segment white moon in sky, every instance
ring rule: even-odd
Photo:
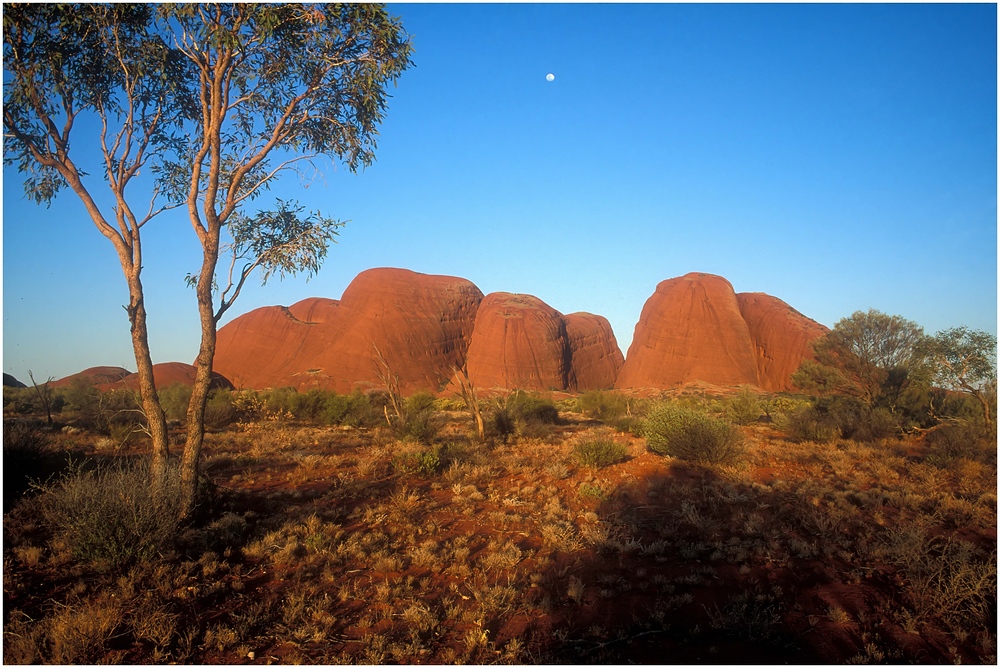
[[[550,82],[554,81],[555,77],[555,75],[551,73],[548,73],[545,78],[549,82]]]

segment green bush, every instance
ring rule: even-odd
[[[761,401],[757,394],[748,388],[743,388],[735,395],[724,400],[723,407],[726,417],[735,424],[746,425],[757,421],[761,416],[763,412]]]
[[[443,451],[439,448],[406,451],[393,458],[393,466],[400,473],[413,473],[430,476],[436,474],[444,465],[441,455]]]
[[[837,436],[838,430],[835,424],[831,422],[827,416],[820,413],[812,406],[798,408],[790,413],[782,426],[789,438],[801,442],[809,441],[820,443],[825,443]]]
[[[430,443],[437,435],[440,430],[440,424],[436,419],[432,410],[425,409],[415,412],[406,412],[402,421],[394,429],[397,437],[424,443]]]
[[[345,395],[330,392],[326,398],[325,404],[320,416],[322,423],[332,425],[343,425],[357,427],[374,427],[380,425],[385,425],[385,414],[383,409],[387,404],[387,398],[382,393],[363,394],[358,389],[349,395]]]
[[[627,398],[617,393],[598,390],[591,390],[577,398],[577,409],[586,416],[603,422],[608,423],[619,419],[626,415],[629,407]]]
[[[183,422],[186,420],[186,415],[192,392],[192,387],[182,383],[175,383],[158,390],[158,394],[161,406],[165,413],[168,420],[173,420]]]
[[[516,420],[530,424],[558,424],[559,419],[558,410],[551,400],[522,390],[518,390],[507,396],[506,403],[507,407],[511,410]]]
[[[329,395],[334,393],[325,390],[314,388],[304,393],[297,393],[291,396],[291,405],[290,410],[297,419],[315,421],[321,421],[322,417]]]
[[[486,410],[486,429],[488,437],[507,442],[511,436],[518,435],[526,438],[547,436],[551,429],[551,425],[557,424],[559,420],[558,410],[552,400],[521,390],[516,390],[508,395],[494,399],[491,406]]]
[[[120,569],[136,562],[150,559],[170,548],[179,530],[180,482],[178,471],[171,469],[164,492],[155,501],[151,491],[148,464],[144,463],[122,463],[86,471],[75,468],[57,482],[42,487],[39,504],[42,521],[68,545],[74,557],[109,569]]]
[[[228,426],[240,418],[239,412],[234,403],[235,394],[231,391],[224,389],[217,389],[210,392],[207,399],[205,413],[205,426],[220,429]]]
[[[517,425],[516,418],[512,409],[508,408],[505,404],[498,402],[489,410],[486,422],[486,429],[487,437],[493,439],[497,439],[505,443],[509,442],[510,437],[517,434]]]
[[[581,440],[574,445],[573,456],[581,465],[596,469],[602,468],[622,461],[626,458],[628,450],[624,444],[618,442],[609,434],[598,434],[592,437]]]
[[[983,423],[975,420],[962,420],[944,423],[928,431],[922,439],[928,450],[927,462],[942,468],[948,467],[962,458],[996,466],[997,456],[995,431],[987,429]]]
[[[731,463],[739,459],[744,451],[742,438],[738,430],[726,421],[710,417],[702,412],[672,403],[665,403],[651,411],[645,419],[644,432],[649,449],[654,452],[692,461],[708,464],[722,464]]]
[[[435,410],[435,405],[436,397],[428,392],[422,391],[412,395],[405,400],[405,410],[409,413],[417,413]]]
[[[866,442],[874,441],[892,436],[900,432],[900,418],[885,408],[871,408],[855,398],[838,396],[816,398],[810,406],[801,408],[790,414],[784,427],[787,434],[794,440],[824,442],[836,437]]]

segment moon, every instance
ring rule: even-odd
[[[546,81],[550,82],[554,81],[555,77],[555,75],[551,73],[550,73],[545,76]]]

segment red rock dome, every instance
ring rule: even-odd
[[[124,368],[111,366],[96,366],[54,381],[50,385],[54,387],[68,386],[78,379],[89,385],[99,385],[117,382],[133,373]]]
[[[268,307],[240,316],[219,330],[215,368],[235,382],[237,386],[257,388],[291,386],[301,389],[320,387],[347,393],[356,387],[382,387],[376,370],[379,353],[399,378],[400,389],[406,394],[419,390],[437,391],[451,376],[452,368],[463,362],[482,292],[466,279],[421,274],[403,269],[381,268],[361,272],[348,287],[340,301],[311,297],[288,308]]]
[[[735,294],[730,283],[722,277],[701,273],[690,274],[661,282],[644,306],[626,359],[615,385],[619,388],[650,388],[667,389],[693,382],[724,386],[752,385],[768,391],[779,391],[790,388],[790,378],[803,359],[811,355],[810,342],[825,332],[826,328],[802,315],[780,300],[761,293]]]
[[[564,316],[572,363],[572,377],[568,389],[581,391],[610,388],[614,385],[625,359],[619,347],[610,324],[603,316],[580,312]]]
[[[529,295],[498,292],[487,295],[483,300],[477,313],[467,360],[469,377],[473,384],[482,389],[497,387],[536,390],[563,390],[569,386],[571,378],[571,352],[562,315],[536,297]]]
[[[770,391],[786,391],[792,389],[791,377],[804,359],[813,359],[812,342],[829,331],[826,327],[806,317],[779,299],[763,293],[739,293],[737,299],[740,310],[748,326],[755,348],[760,388]]]
[[[626,360],[616,382],[618,388],[670,388],[694,381],[723,385],[757,384],[756,360],[749,330],[741,315],[734,290],[726,279],[711,274],[692,273],[661,282],[642,310]]]

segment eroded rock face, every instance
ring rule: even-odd
[[[564,316],[572,363],[572,381],[567,389],[581,391],[610,388],[614,385],[623,364],[624,359],[608,320],[602,316],[580,312]]]
[[[723,386],[751,385],[770,391],[789,389],[791,375],[810,352],[809,343],[827,329],[806,318],[780,300],[760,293],[735,294],[730,283],[722,277],[699,272],[661,282],[644,306],[628,355],[616,382],[617,388],[650,388],[667,389],[698,381]]]
[[[410,393],[420,390],[437,391],[451,376],[453,367],[460,366],[465,356],[482,293],[475,285],[465,279],[421,274],[403,269],[380,268],[364,271],[351,282],[340,301],[317,298],[306,299],[288,308],[274,307],[256,310],[235,319],[219,330],[216,368],[239,386],[257,388],[291,386],[301,390],[317,387],[349,393],[353,388],[383,387],[377,372],[379,354],[388,362],[391,372],[397,375],[401,392]]]
[[[560,313],[536,297],[529,295],[499,292],[486,295],[478,311],[468,353],[468,371],[471,381],[479,388],[512,388],[532,390],[566,389],[575,378],[571,373],[571,353],[564,319]]]
[[[308,307],[297,309],[298,304],[290,308],[278,306],[262,307],[240,316],[218,330],[216,354],[213,365],[215,370],[231,380],[237,389],[251,388],[280,387],[291,384],[291,374],[298,364],[298,357],[312,326],[293,315],[293,308],[303,314],[309,311]]]
[[[826,327],[806,317],[778,298],[762,293],[741,293],[736,295],[739,308],[748,327],[755,347],[759,383],[759,387],[768,391],[786,391],[792,389],[791,377],[804,359],[813,359],[812,342],[830,331]]]
[[[451,378],[453,367],[459,366],[464,360],[482,293],[471,281],[454,277],[421,274],[403,269],[373,269],[360,273],[346,289],[336,311],[330,309],[327,315],[336,315],[312,327],[301,350],[299,363],[294,375],[297,387],[323,387],[346,393],[356,386],[383,387],[377,369],[380,355],[398,377],[400,390],[405,394],[421,390],[435,392]]]
[[[741,315],[733,288],[726,279],[709,274],[692,273],[661,282],[642,310],[626,360],[616,382],[616,387],[625,388],[655,387],[664,388],[675,387],[691,381],[700,381],[720,385],[757,384],[756,362],[749,330]]]

